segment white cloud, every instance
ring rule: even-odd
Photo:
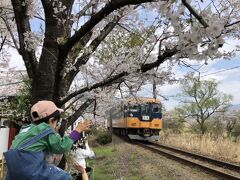
[[[173,85],[168,85],[158,86],[158,89],[161,93],[163,91],[164,92],[168,92],[168,94],[172,94],[176,92],[179,87],[179,85],[177,84],[171,84]]]
[[[239,45],[240,41],[239,39],[230,39],[232,38],[225,40],[225,42],[222,48],[220,48],[220,50],[221,52],[226,51],[232,51],[236,49],[236,45]]]
[[[159,95],[160,94],[168,99],[169,100],[165,100],[162,98],[160,96],[160,99],[162,99],[162,103],[163,105],[168,111],[174,109],[174,107],[176,107],[179,103],[176,99],[176,97],[175,99],[176,94],[180,93],[179,83],[178,85],[177,83],[175,84],[170,85],[158,86]]]
[[[180,93],[180,90],[179,85],[165,85],[164,87],[160,87],[157,89],[161,92],[160,94],[168,98],[168,101],[162,101],[167,110],[171,110],[175,107],[179,105],[179,104],[178,100],[174,97],[177,93]],[[240,104],[240,97],[239,93],[240,85],[240,79],[239,81],[235,80],[237,81],[231,81],[223,83],[220,82],[218,86],[218,90],[223,93],[232,95],[233,97],[232,105],[233,104]],[[160,97],[160,99],[161,99],[163,100],[164,99]]]
[[[229,83],[219,84],[219,90],[224,93],[229,94],[230,94],[234,97],[233,98],[232,104],[240,104],[240,97],[239,93],[240,87],[240,81],[229,81]]]
[[[179,86],[178,84],[174,84],[172,85],[159,85],[157,86],[158,94],[160,95],[162,95],[157,97],[161,100],[161,101],[163,105],[167,110],[171,110],[176,106],[178,105],[178,101],[176,101],[174,97],[178,92],[179,94]],[[138,94],[138,96],[143,97],[153,97],[152,89],[152,85],[150,84],[146,84],[148,85],[143,86],[141,91]],[[168,99],[167,101],[166,99],[162,98],[164,97]]]
[[[240,73],[239,69],[233,69],[231,70],[222,72],[206,76],[200,79],[204,80],[215,79],[219,82],[218,89],[221,93],[229,94],[233,96],[233,99],[232,104],[240,104],[240,97],[239,93],[240,87]],[[172,84],[174,85],[170,85],[158,86],[158,91],[159,91],[161,95],[168,97],[169,101],[163,101],[163,103],[167,110],[170,110],[179,105],[179,103],[176,98],[173,97],[178,93],[180,93],[180,88],[178,84]],[[210,67],[209,68],[207,72],[211,73],[212,72],[218,72],[225,69],[217,69]]]

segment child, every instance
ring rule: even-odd
[[[70,136],[65,136],[61,137],[55,130],[57,128],[57,124],[60,119],[60,115],[63,110],[56,107],[56,105],[51,101],[45,101],[40,101],[33,105],[31,109],[31,116],[34,124],[29,125],[22,128],[19,134],[16,136],[11,148],[5,155],[8,170],[7,175],[7,180],[18,180],[22,179],[27,180],[68,180],[72,179],[70,175],[61,169],[47,163],[44,159],[44,155],[43,151],[47,150],[53,153],[58,154],[62,154],[70,150],[74,142],[75,142],[81,138],[80,132],[87,130],[90,126],[90,121],[86,121],[78,124],[75,130],[73,130]]]
[[[83,142],[73,149],[72,153],[73,157],[73,161],[74,165],[77,170],[78,171],[82,174],[82,180],[88,180],[88,177],[86,168],[87,168],[85,159],[88,158],[93,158],[95,157],[95,153],[91,150],[88,144],[88,141],[86,140],[84,141],[83,139]],[[79,172],[75,172],[75,174],[79,174],[77,173]]]

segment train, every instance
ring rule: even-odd
[[[159,133],[163,126],[162,119],[162,107],[161,103],[159,99],[151,98],[133,98],[127,100],[127,106],[126,103],[112,108],[109,112],[108,125],[108,129],[112,129],[113,133],[129,137],[130,139],[135,140],[154,141],[159,140]]]

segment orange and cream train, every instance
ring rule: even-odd
[[[110,113],[108,127],[110,128],[112,125],[113,132],[122,135],[127,135],[131,139],[144,140],[148,141],[149,140],[159,140],[159,133],[162,128],[162,117],[161,104],[158,99],[150,98],[138,98],[136,99],[129,99],[128,104],[117,107],[112,108],[109,113]]]

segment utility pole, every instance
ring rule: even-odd
[[[152,87],[153,91],[153,98],[156,99],[157,97],[157,90],[155,78],[154,76],[153,81],[153,89]]]

